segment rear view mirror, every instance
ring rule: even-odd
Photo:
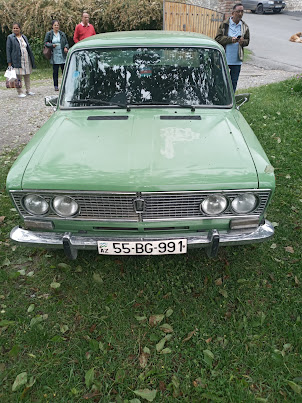
[[[241,94],[235,95],[236,107],[239,110],[241,106],[245,103],[249,101],[250,95],[250,93],[243,93],[245,94]]]
[[[56,95],[52,95],[54,96],[46,96],[45,99],[45,105],[48,106],[56,107],[57,105],[58,100],[58,96]]]

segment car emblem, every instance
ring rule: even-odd
[[[145,206],[145,202],[143,198],[137,197],[137,198],[133,200],[134,208],[135,212],[138,213],[142,213],[144,210]]]

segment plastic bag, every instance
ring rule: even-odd
[[[17,77],[15,69],[9,67],[6,71],[4,75],[9,82],[12,81],[12,82],[16,80],[17,78]]]

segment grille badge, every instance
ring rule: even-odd
[[[144,212],[145,206],[145,200],[143,198],[139,197],[137,197],[137,198],[133,200],[134,207],[134,211],[137,213],[141,213]]]

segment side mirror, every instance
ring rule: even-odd
[[[245,94],[241,94],[235,95],[236,107],[239,110],[242,105],[249,101],[250,95],[250,93],[243,93]]]
[[[56,107],[57,105],[58,100],[58,96],[54,95],[52,96],[46,96],[45,99],[45,105],[48,106]]]

